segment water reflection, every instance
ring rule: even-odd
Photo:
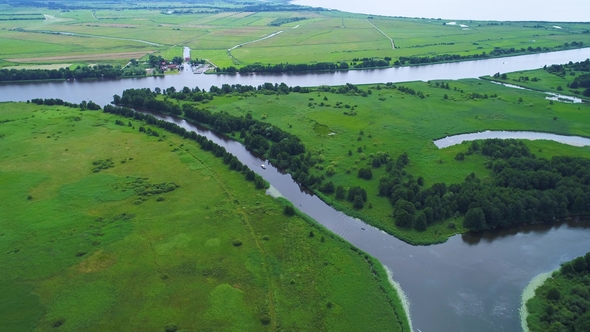
[[[565,225],[569,228],[574,229],[590,229],[590,220],[583,219],[577,218],[569,218],[566,220],[556,221],[549,223],[542,223],[530,225],[526,225],[505,229],[500,229],[477,233],[469,232],[461,235],[462,241],[469,245],[476,245],[483,241],[487,243],[491,243],[499,239],[507,237],[516,236],[520,234],[530,234],[541,235],[553,230],[557,230]]]

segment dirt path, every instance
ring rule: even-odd
[[[381,30],[374,24],[370,21],[367,18],[367,22],[373,26],[373,27],[387,38],[390,40],[391,44],[393,49],[395,49],[395,45],[393,39],[391,38]]]
[[[228,49],[227,53],[230,58],[237,62],[239,62],[239,60],[232,55],[231,52],[233,50],[242,46],[262,41],[280,34],[280,33],[285,32],[281,30],[259,39],[243,43],[236,45]]]
[[[235,212],[240,215],[243,222],[246,226],[256,245],[263,259],[261,264],[266,276],[268,287],[268,295],[269,315],[271,319],[270,326],[272,331],[277,331],[277,316],[274,301],[274,294],[273,285],[269,268],[269,264],[267,260],[268,256],[260,240],[255,228],[251,222],[247,214],[242,207],[234,197],[225,185],[220,176],[199,158],[191,152],[187,150],[190,155],[201,164],[204,168],[208,170],[230,200],[236,205]]]

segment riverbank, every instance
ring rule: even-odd
[[[554,271],[542,273],[532,279],[525,288],[522,293],[521,299],[520,316],[521,326],[523,332],[530,332],[527,322],[527,318],[529,314],[527,307],[527,302],[535,296],[535,290],[542,285],[543,285],[546,280],[551,277]]]

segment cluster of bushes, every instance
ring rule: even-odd
[[[202,150],[211,151],[216,157],[223,158],[223,162],[229,165],[229,168],[242,173],[246,180],[254,182],[257,189],[262,189],[267,188],[267,184],[262,178],[240,162],[237,158],[227,151],[222,147],[206,138],[205,136],[199,135],[193,131],[190,132],[174,123],[169,122],[164,120],[160,120],[151,115],[138,112],[126,107],[120,107],[109,105],[104,106],[104,112],[108,113],[115,114],[140,121],[145,121],[147,124],[158,127],[192,140],[198,142]]]
[[[102,65],[96,65],[94,66],[79,66],[72,71],[68,68],[52,69],[0,69],[0,81],[15,81],[38,80],[80,79],[99,78],[116,78],[142,76],[146,75],[145,68],[131,66],[124,68],[120,66]]]
[[[268,24],[268,26],[280,26],[287,23],[295,22],[308,19],[305,17],[279,17]]]
[[[83,101],[79,104],[74,103],[70,103],[57,98],[52,98],[46,99],[36,98],[29,101],[35,104],[40,105],[54,106],[52,105],[66,106],[74,108],[79,108],[83,110],[100,110],[101,106],[91,101]]]
[[[529,313],[527,324],[531,332],[544,331],[587,331],[590,324],[590,252],[585,255],[563,264],[560,271],[556,273],[541,286],[535,290],[535,296],[526,303]]]
[[[101,171],[101,170],[105,170],[109,168],[113,168],[114,166],[114,164],[111,158],[108,158],[108,159],[101,160],[103,159],[93,161],[92,164],[94,166],[93,171],[95,173],[97,173]]]
[[[397,90],[406,94],[413,95],[420,97],[421,99],[425,98],[425,95],[420,91],[416,91],[413,89],[408,87],[400,86],[402,85],[395,86],[395,85],[392,87],[397,88]]]
[[[567,84],[568,88],[575,89],[581,88],[586,89],[581,93],[585,96],[590,97],[590,59],[586,59],[585,61],[579,62],[571,62],[571,60],[568,64],[558,65],[544,66],[544,69],[548,72],[556,75],[560,77],[565,77],[569,70],[571,75],[575,75],[575,71],[585,72],[573,78],[575,79],[570,83]]]
[[[559,218],[590,213],[590,159],[574,157],[554,157],[550,160],[536,158],[524,143],[514,140],[492,139],[481,143],[473,142],[465,155],[478,153],[490,158],[487,166],[491,171],[491,179],[484,181],[477,178],[474,173],[468,176],[463,183],[448,186],[443,183],[435,183],[429,188],[422,190],[418,184],[411,176],[402,182],[400,177],[388,177],[381,179],[379,194],[388,196],[394,208],[394,217],[396,225],[403,228],[413,227],[420,230],[430,223],[456,216],[465,215],[464,226],[470,230],[477,231],[550,221]]]

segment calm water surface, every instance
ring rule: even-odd
[[[322,0],[295,0],[290,2],[295,4],[339,10],[348,12],[390,16],[429,18],[458,19],[466,20],[527,21],[581,22],[589,22],[590,2],[586,0],[565,0],[555,1],[523,0],[498,0],[492,1],[470,0],[418,0],[414,1],[392,0],[366,0],[362,1]]]
[[[500,138],[501,139],[513,139],[536,140],[550,140],[569,145],[581,147],[584,146],[590,146],[590,138],[586,138],[577,136],[557,135],[557,134],[544,133],[525,131],[485,131],[483,132],[462,134],[450,136],[434,141],[434,144],[439,148],[444,148],[455,145],[460,144],[465,141]]]
[[[583,61],[590,58],[590,48],[513,57],[433,65],[367,70],[358,70],[316,73],[220,75],[193,74],[188,68],[180,74],[146,78],[92,81],[69,81],[9,84],[0,84],[0,101],[24,101],[34,98],[57,98],[78,103],[83,100],[91,100],[102,105],[109,103],[115,94],[121,94],[125,89],[136,88],[161,88],[174,87],[178,90],[186,86],[191,88],[198,87],[208,89],[213,85],[220,86],[224,84],[237,84],[257,86],[266,82],[277,83],[284,82],[290,86],[342,85],[346,83],[359,84],[417,81],[422,80],[475,78],[480,76],[524,70],[537,69],[547,65],[566,63],[570,61]]]

